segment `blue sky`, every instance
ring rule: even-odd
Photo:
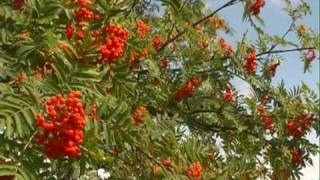
[[[273,83],[276,84],[283,80],[287,88],[291,88],[295,85],[300,85],[302,81],[305,83],[315,91],[319,93],[319,88],[317,84],[319,81],[319,69],[320,63],[318,60],[313,62],[312,72],[303,73],[303,64],[300,59],[300,54],[296,52],[281,54],[284,59],[283,63],[277,70],[277,74],[273,79]],[[291,21],[286,12],[282,11],[283,5],[283,0],[266,0],[266,5],[262,10],[260,14],[264,20],[265,24],[264,30],[269,34],[282,36],[284,32],[286,32],[291,22]],[[224,38],[232,44],[241,39],[243,34],[248,30],[248,38],[253,41],[256,40],[256,36],[251,27],[249,23],[242,21],[243,5],[239,4],[225,9],[219,14],[226,19],[233,29],[235,34],[232,36],[227,36]],[[320,7],[319,0],[307,0],[311,7],[313,14],[305,17],[302,21],[298,21],[297,24],[303,23],[315,31],[319,33],[319,5]],[[319,180],[319,155],[312,157],[314,163],[313,167],[308,167],[303,169],[303,175],[302,180]],[[235,85],[239,92],[247,95],[250,93],[249,86],[245,82],[237,81],[236,80]],[[216,9],[228,1],[226,0],[207,0],[208,6],[212,9]],[[313,131],[308,137],[313,143],[319,143],[319,137],[318,139]],[[297,39],[296,35],[292,32],[287,36],[288,40],[293,41]],[[298,2],[298,0],[292,0],[292,2]],[[317,56],[319,56],[318,52]]]
[[[299,85],[302,81],[309,85],[312,89],[318,92],[317,84],[319,75],[319,61],[313,62],[312,73],[303,74],[303,64],[300,59],[300,56],[298,52],[280,54],[284,56],[284,62],[277,70],[277,74],[273,81],[275,85],[283,79],[285,83],[287,88],[291,88],[295,85]],[[262,10],[260,15],[264,18],[265,24],[265,31],[269,34],[282,36],[284,32],[286,32],[291,22],[291,21],[286,12],[282,11],[283,5],[283,0],[267,0],[266,5]],[[249,23],[242,21],[243,6],[239,4],[228,8],[224,10],[220,13],[229,23],[232,27],[234,31],[234,36],[226,36],[225,39],[232,43],[241,39],[243,34],[248,30],[248,38],[253,41],[256,40],[256,36]],[[319,14],[319,0],[307,0],[311,6],[313,14],[308,16],[303,19],[304,24],[313,29],[314,31],[319,32],[319,19],[316,14]],[[208,4],[210,8],[215,9],[227,1],[225,0],[207,0]],[[288,34],[288,40],[295,40],[297,39],[295,34],[292,32]],[[303,23],[303,22],[299,20],[297,24]]]

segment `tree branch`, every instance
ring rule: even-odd
[[[295,21],[296,20],[293,20],[290,25],[287,31],[285,32],[281,38],[283,41],[285,38],[292,29],[293,25],[294,27]],[[272,52],[270,51],[274,50],[274,48],[276,48],[278,44],[279,43],[274,43],[276,44],[273,44],[267,52]]]
[[[208,124],[200,123],[199,121],[195,121],[193,122],[197,124],[196,125],[201,127],[201,129],[206,129],[210,131],[217,132],[226,132],[231,131],[240,133],[239,129],[235,127],[219,126],[221,125],[213,124]],[[241,132],[245,133],[256,138],[269,144],[272,145],[272,143],[268,140],[267,140],[259,135],[260,134],[257,134],[248,130],[242,130]]]
[[[288,52],[299,51],[307,50],[316,49],[313,47],[306,47],[304,48],[298,48],[292,49],[282,50],[268,51],[260,53],[256,55],[257,57],[268,54],[284,53]]]
[[[232,0],[228,2],[216,10],[214,11],[210,14],[199,20],[192,24],[192,27],[194,27],[209,19],[209,18],[213,16],[223,9],[227,7],[238,3],[239,2],[243,1],[241,0]],[[175,36],[172,38],[167,40],[157,51],[158,52],[162,50],[168,45],[173,42],[177,39],[183,35],[188,31],[186,30],[183,31],[179,33]]]
[[[162,168],[171,172],[173,172],[172,169],[167,168],[163,166],[163,164],[156,159],[154,158],[149,154],[141,149],[141,148],[137,146],[133,147],[136,148],[134,149],[140,152],[140,153],[146,157],[152,162],[153,162]]]

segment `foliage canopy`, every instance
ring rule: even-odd
[[[319,146],[310,142],[305,135],[314,129],[319,135],[319,97],[306,84],[287,90],[283,83],[274,86],[271,79],[276,75],[276,69],[284,60],[281,53],[300,52],[305,72],[309,71],[319,46],[319,34],[297,21],[310,13],[310,6],[303,0],[296,4],[286,0],[284,10],[293,21],[284,36],[270,35],[264,32],[263,18],[259,16],[259,11],[267,11],[264,0],[226,0],[225,4],[212,10],[207,9],[205,2],[201,0],[45,0],[1,0],[0,8],[0,176],[13,176],[19,179],[97,179],[97,169],[106,169],[111,175],[111,179],[205,179],[298,179],[302,168],[313,163],[309,157],[319,152]],[[244,6],[243,21],[249,21],[258,38],[255,42],[247,40],[247,33],[232,46],[221,35],[231,35],[234,30],[219,13],[232,6]],[[250,96],[241,96],[231,82],[235,80],[249,83],[252,92]],[[297,41],[286,40],[289,33],[297,34]],[[52,151],[58,156],[50,156],[45,149],[49,147]],[[85,124],[84,130],[78,123],[83,116]]]

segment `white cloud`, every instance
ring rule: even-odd
[[[302,168],[303,178],[302,176],[301,180],[319,180],[319,154],[315,155],[317,156],[313,156],[311,157],[313,162],[313,166],[307,167],[303,169]]]

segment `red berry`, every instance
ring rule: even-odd
[[[303,130],[305,130],[309,128],[312,122],[313,118],[311,115],[305,114],[301,114],[299,118],[301,125],[300,125]]]
[[[307,57],[307,62],[311,62],[316,58],[316,54],[314,50],[313,49],[309,49],[307,53],[306,59]]]
[[[159,36],[161,35],[156,35],[153,37],[152,44],[152,45],[155,50],[157,50],[161,47],[162,41],[161,37]]]
[[[135,23],[135,26],[137,30],[138,34],[138,36],[142,39],[144,39],[146,34],[147,33],[151,31],[151,26],[150,26],[146,24],[141,20],[137,20]]]
[[[303,134],[302,128],[299,126],[297,122],[293,120],[289,120],[287,124],[287,126],[289,134],[295,138],[300,138]]]
[[[272,117],[268,115],[268,114],[265,109],[263,105],[260,105],[257,110],[262,119],[262,122],[265,129],[269,129],[272,133],[275,131],[275,127]]]
[[[95,120],[96,118],[96,104],[93,104],[92,107],[90,115],[91,120]]]
[[[133,122],[136,124],[140,123],[142,122],[144,118],[146,113],[147,113],[147,109],[143,106],[139,106],[133,114],[132,117]]]
[[[201,82],[200,79],[196,78],[197,77],[193,77],[189,79],[188,79],[181,88],[178,89],[175,94],[175,99],[177,102],[181,101],[183,97],[189,96],[193,95],[193,94],[198,87],[199,87]]]
[[[142,55],[146,58],[147,58],[149,53],[148,54],[148,49],[147,48],[143,48],[142,51]]]
[[[267,129],[268,129],[272,131],[274,131],[274,127],[273,120],[270,116],[266,115],[264,115],[262,116],[263,126]]]
[[[79,23],[83,21],[87,22],[88,21],[94,20],[95,18],[95,14],[91,11],[83,7],[79,7],[80,8],[76,8],[74,11],[75,17],[74,17],[76,22]]]
[[[220,38],[219,43],[222,50],[223,48],[223,50],[227,56],[230,56],[231,55],[233,51],[231,45],[227,44],[224,39],[225,38]]]
[[[298,164],[299,164],[303,161],[302,154],[300,149],[292,149],[291,152],[291,159],[293,163],[297,165]]]
[[[233,99],[233,91],[231,87],[229,86],[228,85],[224,93],[224,97],[226,101],[231,102]]]
[[[263,0],[255,0],[255,2],[251,5],[250,10],[250,12],[253,13],[251,14],[256,16],[260,13],[260,9],[265,6],[265,1]]]
[[[72,157],[77,157],[81,155],[80,149],[83,139],[83,133],[85,125],[85,115],[83,107],[84,107],[79,98],[81,94],[77,91],[71,91],[68,96],[66,100],[60,95],[54,96],[50,98],[45,102],[46,110],[47,111],[46,116],[44,114],[40,114],[36,116],[36,126],[42,129],[42,133],[39,133],[36,138],[37,143],[44,145],[44,153],[50,158],[55,158],[67,156]]]
[[[89,6],[93,4],[90,0],[75,0],[75,2],[79,4],[81,7],[85,7]]]
[[[208,47],[208,43],[204,41],[200,43],[198,47],[201,49],[204,49]]]
[[[168,68],[168,64],[169,62],[167,58],[165,58],[161,60],[161,66],[163,69],[167,69]]]
[[[66,35],[69,40],[72,38],[74,31],[74,29],[72,25],[68,24],[67,26],[66,24]]]
[[[13,3],[13,8],[14,10],[18,10],[22,9],[25,4],[25,0],[14,0]]]
[[[277,68],[280,64],[280,62],[276,62],[271,64],[268,66],[268,71],[269,75],[274,76],[275,76],[276,70]]]
[[[265,114],[265,110],[263,106],[260,105],[257,110],[260,114],[260,115],[264,115]]]
[[[164,166],[168,168],[171,167],[172,162],[170,158],[161,158],[161,161]]]
[[[78,33],[76,34],[78,39],[81,40],[83,40],[85,36],[85,33],[82,31],[78,31],[80,32],[76,32]]]
[[[197,180],[200,180],[202,175],[202,170],[203,170],[202,166],[200,162],[195,162],[193,163],[189,166],[187,174],[189,178],[193,178]]]
[[[108,63],[117,61],[118,59],[123,53],[126,42],[128,39],[128,31],[125,29],[117,25],[109,25],[104,28],[104,34],[108,36],[109,37],[107,41],[100,50],[100,52],[101,56],[102,56],[100,61],[103,63]]]
[[[250,74],[255,71],[256,67],[256,54],[254,50],[251,50],[249,53],[249,54],[245,61],[246,69],[247,74]]]

